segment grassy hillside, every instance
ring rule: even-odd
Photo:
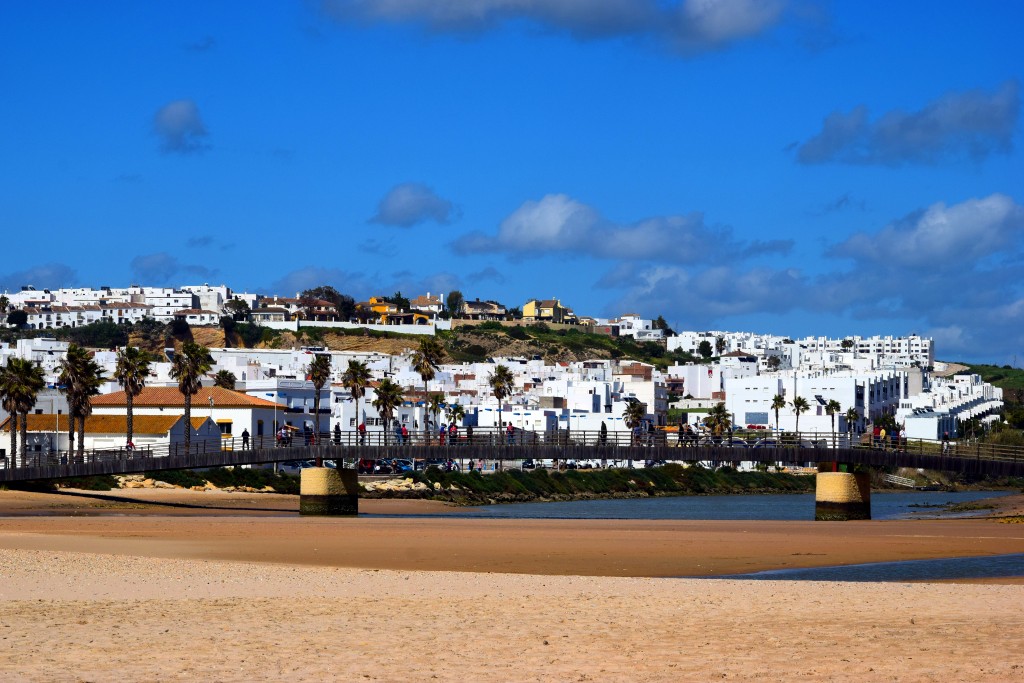
[[[19,338],[50,336],[94,349],[110,349],[130,344],[162,356],[164,349],[191,340],[209,347],[290,349],[306,345],[324,345],[333,350],[372,352],[399,354],[418,347],[421,336],[356,329],[303,328],[296,332],[282,331],[250,324],[237,324],[227,339],[223,329],[217,326],[197,327],[166,325],[150,320],[131,326],[104,323],[56,330],[1,330],[0,340],[9,341]],[[491,322],[439,332],[437,337],[447,352],[446,362],[473,362],[501,356],[540,357],[549,362],[626,358],[646,362],[663,368],[673,363],[699,360],[685,353],[667,351],[662,344],[588,333],[580,329],[552,329],[542,323],[506,327]]]

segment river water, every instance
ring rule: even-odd
[[[463,508],[454,515],[468,517],[518,519],[640,519],[663,520],[814,520],[814,494],[788,495],[748,495],[702,496],[512,504]],[[864,564],[847,566],[780,570],[716,578],[763,580],[850,581],[925,581],[929,580],[1024,576],[1024,553],[991,557],[977,557]],[[967,492],[930,492],[876,493],[872,495],[872,515],[875,520],[974,516],[987,511],[956,514],[945,512],[945,506],[1004,495],[1012,492],[971,491]]]
[[[815,509],[814,493],[801,494],[692,496],[509,504],[461,508],[456,516],[522,519],[644,519],[679,520],[813,520]],[[874,493],[871,498],[872,516],[875,520],[938,516],[944,505],[951,503],[961,503],[1003,495],[1009,492],[968,491],[964,492],[934,492]]]

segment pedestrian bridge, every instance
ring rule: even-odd
[[[31,452],[14,462],[8,458],[0,462],[0,483],[49,480],[73,477],[159,472],[165,470],[193,469],[317,459],[333,460],[339,467],[354,467],[359,459],[451,459],[457,462],[480,460],[497,468],[518,468],[525,459],[554,461],[554,465],[586,461],[602,466],[627,467],[649,461],[701,462],[711,466],[743,462],[802,465],[838,463],[876,468],[889,467],[921,468],[980,476],[1024,476],[1024,450],[980,444],[944,446],[937,442],[915,441],[888,448],[872,445],[837,444],[833,447],[781,446],[751,448],[726,444],[678,442],[664,438],[636,443],[634,439],[610,434],[603,435],[561,434],[550,440],[541,435],[526,433],[508,441],[500,434],[480,435],[475,439],[441,442],[423,436],[398,444],[373,439],[363,445],[354,440],[335,440],[326,434],[321,438],[278,445],[273,438],[225,439],[193,442],[187,452],[181,443],[151,449],[87,450],[80,459],[62,454]],[[821,443],[806,439],[794,439],[794,444]]]

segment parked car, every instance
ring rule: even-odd
[[[753,448],[778,448],[779,444],[778,440],[773,438],[765,438],[759,440],[754,444]]]
[[[533,459],[525,459],[522,461],[521,468],[523,470],[528,470],[535,469],[537,466]]]
[[[363,458],[359,460],[357,466],[357,472],[360,474],[373,474],[375,470],[376,460]]]
[[[301,475],[301,470],[314,467],[314,463],[310,461],[296,461],[284,461],[278,464],[278,471],[286,474],[295,475]]]
[[[443,470],[445,460],[440,458],[428,458],[426,459],[419,459],[415,460],[414,469],[419,471],[424,470],[430,467],[437,467]]]
[[[413,471],[413,465],[412,461],[405,459],[396,459],[391,461],[391,466],[394,473],[404,473]]]

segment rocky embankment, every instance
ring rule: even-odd
[[[207,480],[201,485],[185,486],[167,482],[144,475],[126,475],[115,477],[120,489],[172,489],[202,491],[237,492],[254,493],[277,493],[273,487],[267,486],[260,488],[249,486],[228,486],[220,487]]]

